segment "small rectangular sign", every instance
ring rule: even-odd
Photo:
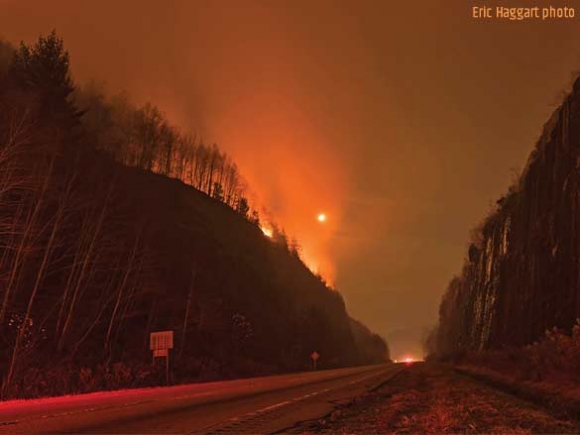
[[[153,350],[153,357],[167,357],[168,355],[168,349],[157,349]]]
[[[152,332],[150,335],[150,349],[154,351],[159,350],[173,349],[173,331],[160,331],[158,332]]]

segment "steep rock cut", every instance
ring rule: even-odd
[[[484,220],[472,242],[461,274],[452,280],[443,298],[440,308],[440,321],[434,343],[438,353],[445,354],[467,349],[481,349],[523,345],[533,342],[547,329],[553,327],[570,328],[580,312],[580,81],[576,80],[572,91],[546,124],[540,139],[531,154],[520,178],[497,203],[497,209]]]

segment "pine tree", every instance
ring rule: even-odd
[[[71,77],[69,55],[64,48],[63,40],[53,32],[45,37],[40,37],[36,43],[31,47],[22,42],[14,54],[9,72],[9,77],[20,90],[35,93],[39,100],[41,115],[54,119],[63,118],[73,119],[78,115],[70,100],[74,87]]]

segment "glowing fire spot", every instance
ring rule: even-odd
[[[409,357],[405,358],[405,363],[408,364],[412,364],[414,362],[413,358]]]
[[[273,230],[265,227],[261,227],[261,229],[264,235],[269,238],[272,238],[273,234]]]
[[[326,215],[327,214],[321,213],[317,216],[317,220],[322,223],[323,222],[325,222],[327,218]]]

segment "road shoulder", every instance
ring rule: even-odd
[[[456,373],[452,368],[433,364],[412,364],[397,376],[374,391],[348,404],[337,407],[335,411],[321,420],[305,422],[288,432],[307,434],[313,433],[340,434],[417,433],[514,433],[518,434],[539,433],[580,433],[580,425],[577,421],[557,417],[536,405],[490,387],[466,376]]]

